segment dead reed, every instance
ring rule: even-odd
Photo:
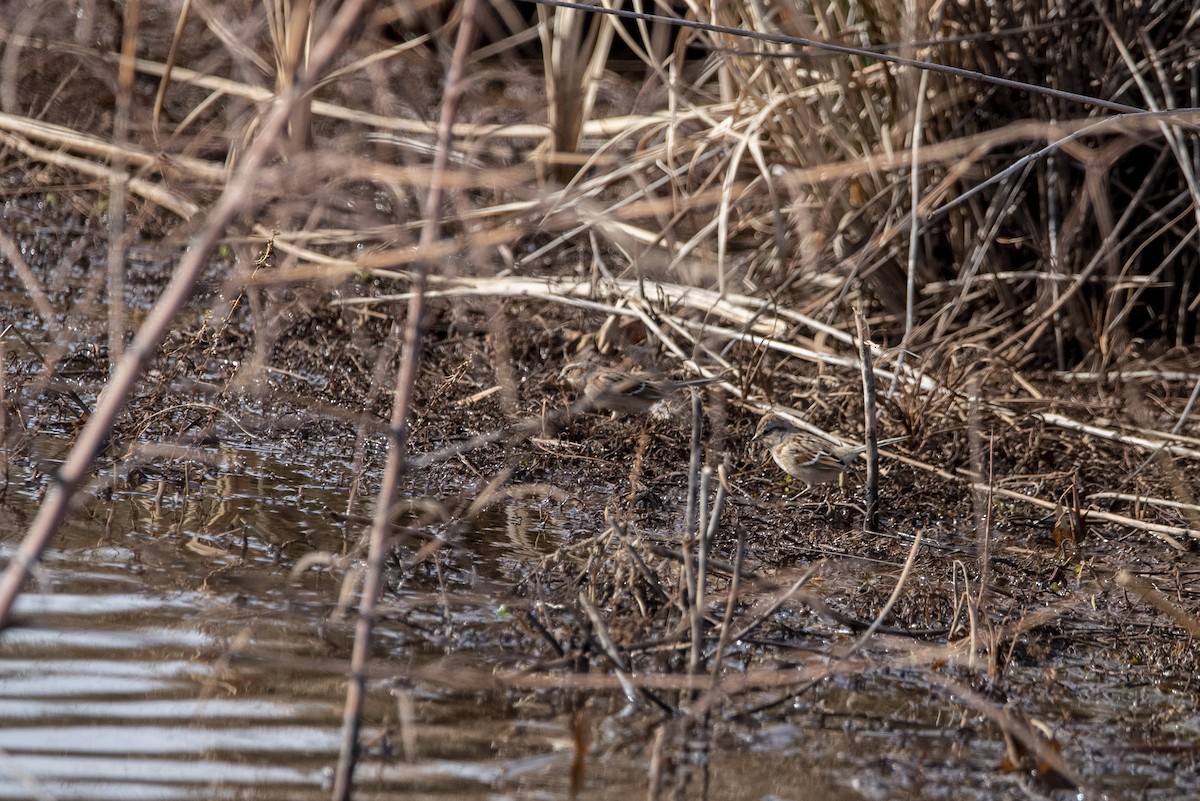
[[[1164,570],[1200,539],[1197,324],[1199,280],[1195,20],[1190,4],[1093,3],[1080,10],[1052,2],[913,4],[661,3],[654,14],[551,2],[340,4],[269,2],[171,5],[143,0],[71,17],[30,1],[1,24],[0,151],[6,200],[30,219],[37,203],[56,221],[81,216],[103,255],[83,299],[97,309],[86,326],[69,312],[78,295],[57,265],[71,250],[21,257],[29,227],[0,231],[0,253],[29,297],[24,325],[43,334],[3,342],[3,364],[35,363],[36,377],[4,380],[2,442],[14,448],[22,414],[56,386],[98,393],[84,416],[72,407],[74,446],[0,584],[0,623],[98,461],[128,471],[166,397],[187,392],[214,402],[195,427],[214,428],[230,397],[264,392],[264,377],[319,373],[332,387],[323,394],[297,380],[283,391],[310,419],[351,425],[358,441],[348,513],[357,512],[369,438],[384,431],[390,449],[368,542],[338,797],[349,797],[372,630],[390,552],[433,558],[445,542],[399,521],[398,507],[422,495],[413,474],[446,478],[449,465],[475,458],[477,501],[459,511],[464,523],[524,477],[569,466],[573,435],[598,466],[585,483],[613,468],[596,439],[631,445],[628,429],[571,405],[550,379],[565,361],[586,358],[723,378],[722,393],[642,432],[668,443],[642,447],[611,498],[582,494],[604,526],[550,554],[522,588],[530,654],[502,679],[514,688],[606,689],[673,722],[651,751],[658,766],[687,731],[712,737],[712,721],[778,714],[837,675],[886,680],[892,668],[919,670],[925,688],[986,716],[1020,759],[1074,787],[1089,786],[1034,725],[967,686],[1017,670],[1014,652],[1035,630],[1068,629],[1131,557],[1110,543],[1137,537],[1138,555]],[[755,415],[799,409],[814,428],[907,438],[886,459],[864,516],[835,499],[780,499],[744,445]],[[63,365],[92,341],[108,342],[91,387],[63,374]],[[644,499],[675,490],[687,478],[681,513],[652,519]],[[133,252],[151,238],[155,273],[131,287]],[[1122,573],[1122,585],[1149,599],[1159,591]],[[1048,602],[1046,588],[1067,585],[1081,594]],[[869,557],[885,569],[868,572],[844,563]],[[914,588],[914,570],[939,579]]]

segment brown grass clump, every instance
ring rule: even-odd
[[[492,3],[135,3],[90,6],[78,16],[31,1],[4,21],[0,77],[0,163],[9,219],[0,247],[29,301],[17,306],[0,359],[28,367],[25,379],[6,379],[1,439],[14,457],[27,457],[39,397],[56,399],[45,425],[66,429],[74,446],[0,588],[0,621],[99,458],[128,479],[173,443],[183,463],[229,432],[227,416],[268,436],[335,425],[354,442],[347,515],[373,507],[352,684],[360,692],[385,570],[418,570],[489,510],[529,494],[577,504],[571,538],[514,584],[528,647],[508,687],[603,688],[670,718],[675,741],[660,736],[649,751],[660,768],[674,744],[716,720],[763,720],[805,697],[842,704],[848,681],[888,683],[887,672],[913,670],[922,689],[987,719],[1003,733],[1011,760],[1050,784],[1087,785],[1029,715],[993,703],[984,684],[1009,681],[1013,696],[1045,700],[1026,667],[1087,622],[1108,647],[1130,647],[1128,611],[1109,581],[1123,566],[1164,572],[1199,539],[1196,321],[1199,296],[1192,5],[1001,3],[900,4],[659,3],[656,16],[500,0]],[[774,409],[845,440],[904,437],[886,454],[871,515],[859,509],[856,484],[798,497],[747,444],[758,416]],[[586,358],[653,376],[720,378],[720,391],[679,397],[663,419],[602,419],[554,379],[563,363]],[[1174,602],[1130,572],[1121,585],[1188,630],[1195,590],[1181,582]],[[360,701],[352,695],[338,793],[347,794]],[[381,479],[367,477],[374,447],[390,453]]]

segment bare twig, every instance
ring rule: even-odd
[[[854,57],[878,60],[898,65],[936,72],[962,79],[982,82],[1126,113],[1141,112],[1140,108],[1105,99],[1014,80],[1007,78],[887,53],[780,34],[749,31],[744,29],[679,18],[637,12],[563,0],[530,0],[537,4],[609,14],[627,19],[643,20],[714,33],[742,37],[768,43],[780,44]]]
[[[367,564],[355,633],[343,720],[343,736],[332,796],[337,801],[350,801],[353,785],[353,773],[358,753],[358,736],[365,693],[376,603],[382,588],[382,577],[394,505],[398,493],[400,480],[407,467],[408,420],[423,342],[425,301],[424,294],[429,263],[422,260],[414,265],[412,297],[409,302],[404,335],[403,357],[396,379],[391,426],[391,441],[370,535]],[[463,77],[476,34],[477,0],[466,0],[443,96],[436,151],[419,248],[431,247],[441,236],[441,207],[445,191],[440,177],[448,169],[452,142],[452,125],[464,90]]]
[[[108,251],[106,260],[108,305],[109,361],[114,364],[121,359],[125,343],[126,325],[124,304],[126,235],[125,231],[129,176],[124,154],[129,136],[133,84],[135,76],[134,63],[141,18],[141,0],[132,0],[125,7],[113,128],[113,138],[116,149],[109,176]]]
[[[196,234],[161,297],[114,369],[93,413],[49,489],[20,547],[14,552],[0,583],[0,629],[8,624],[12,606],[29,573],[67,514],[70,502],[83,483],[146,362],[153,356],[175,317],[189,297],[209,255],[230,222],[252,202],[257,176],[289,117],[292,107],[301,102],[324,68],[336,54],[369,0],[346,0],[314,47],[309,67],[286,95],[280,97],[264,121],[257,138],[245,153],[213,207],[206,224]]]
[[[869,331],[862,309],[857,309],[855,316],[859,345],[863,392],[864,396],[865,436],[864,443],[866,447],[863,455],[866,462],[866,476],[864,488],[866,497],[863,527],[864,532],[876,531],[878,518],[878,499],[879,465],[877,407],[873,361],[869,339]]]
[[[1054,512],[1058,507],[1057,502],[1036,497],[999,487],[962,468],[953,473],[930,464],[900,455],[893,456],[902,463],[919,468],[946,479],[965,480],[969,488],[1012,500],[1021,501]],[[1179,551],[1187,551],[1189,547],[1177,538],[1189,538],[1200,541],[1200,529],[1158,524],[1089,507],[1087,513],[1089,520],[1103,520],[1134,529],[1150,532],[1172,548]]]
[[[900,597],[911,573],[922,542],[922,532],[918,529],[915,534],[910,550],[900,574],[886,603],[862,635],[845,652],[838,654],[839,660],[847,659],[857,653],[880,628]]]
[[[14,241],[3,232],[0,232],[0,255],[10,262],[22,283],[41,319],[53,339],[59,328],[54,310],[46,294]]]
[[[681,576],[683,586],[680,593],[681,612],[688,624],[691,635],[691,646],[689,658],[689,675],[694,675],[698,669],[700,645],[702,634],[702,612],[697,594],[700,586],[695,559],[695,547],[699,538],[697,532],[700,525],[700,499],[704,490],[701,472],[703,417],[699,393],[694,391],[690,394],[692,398],[692,427],[688,476],[689,480],[681,548],[683,558]]]
[[[1063,780],[1081,789],[1083,797],[1093,797],[1097,792],[1087,784],[1084,779],[1069,768],[1059,750],[1022,720],[1011,710],[986,697],[960,681],[933,671],[927,671],[924,678],[968,707],[974,709],[995,723],[1004,733],[1017,741],[1029,752],[1036,756],[1045,773],[1052,771]]]
[[[1194,637],[1200,637],[1200,620],[1182,608],[1172,603],[1164,594],[1148,583],[1138,578],[1126,569],[1121,569],[1116,576],[1116,582],[1118,586],[1135,592],[1156,609],[1171,619],[1174,623]]]
[[[737,543],[734,559],[734,571],[728,587],[728,595],[719,638],[712,660],[711,681],[708,691],[710,695],[715,695],[720,679],[720,674],[724,653],[730,642],[733,615],[736,608],[740,589],[741,572],[744,560],[745,546],[745,531],[738,526]]]

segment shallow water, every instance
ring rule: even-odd
[[[313,481],[309,464],[282,464],[273,454],[245,451],[235,454],[239,474],[216,474],[184,498],[137,491],[116,493],[111,501],[92,500],[71,518],[16,607],[16,626],[3,634],[0,657],[0,798],[325,798],[339,746],[345,670],[353,624],[336,611],[340,580],[316,571],[292,578],[292,556],[318,548],[341,554],[360,532],[347,533],[330,514],[345,493]],[[498,753],[493,740],[521,725],[504,699],[491,693],[399,689],[395,680],[373,682],[363,735],[366,756],[358,775],[360,786],[377,791],[422,788],[431,795],[485,795],[540,770],[552,786],[564,760],[556,741],[566,736],[551,720],[524,732],[512,754]],[[386,601],[379,635],[383,654],[428,660],[434,655],[395,620],[403,592]],[[29,492],[17,488],[27,476],[17,475],[4,500],[5,521],[0,559],[12,552],[37,508]],[[474,593],[512,552],[508,548],[442,574],[451,587]],[[397,756],[399,696],[418,713],[410,744],[418,749],[409,763]],[[374,666],[402,676],[404,663],[382,658]]]
[[[186,494],[146,484],[83,503],[58,537],[17,607],[17,624],[0,637],[0,798],[115,799],[326,799],[338,752],[352,624],[337,608],[342,576],[314,570],[293,577],[295,560],[315,550],[345,554],[361,536],[361,523],[344,522],[348,468],[335,460],[247,448],[212,453],[214,469],[196,476]],[[1021,798],[1034,791],[1023,774],[1003,772],[1004,746],[998,731],[922,681],[922,664],[909,676],[888,666],[830,679],[818,691],[793,698],[766,689],[761,698],[788,701],[763,716],[743,721],[716,715],[702,732],[627,702],[622,691],[526,691],[492,682],[491,672],[530,654],[515,628],[518,582],[538,559],[587,523],[573,499],[550,502],[535,496],[493,505],[430,562],[390,577],[378,629],[357,780],[360,798],[567,798],[571,793],[574,742],[572,710],[581,709],[589,743],[578,798],[646,797],[658,727],[671,731],[664,788],[682,788],[682,797],[725,799],[798,798]],[[1063,737],[1070,763],[1099,786],[1161,798],[1184,797],[1197,786],[1197,752],[1186,745],[1198,726],[1191,681],[1151,688],[1134,680],[1129,666],[1062,655],[1010,671],[1010,686],[1048,684],[1048,696],[1021,698],[1019,708],[1044,719]],[[36,510],[37,478],[13,464],[12,482],[0,505],[0,560],[11,554]],[[782,656],[802,668],[830,646],[826,632],[804,633],[812,619],[798,614]],[[39,444],[44,467],[62,453],[54,443]],[[734,681],[743,671],[733,656],[725,665]],[[1171,721],[1172,731],[1160,732],[1155,721]]]
[[[354,627],[337,610],[341,579],[319,571],[292,577],[294,559],[314,549],[343,553],[362,532],[337,521],[345,482],[327,460],[316,466],[249,449],[223,453],[223,467],[181,496],[146,485],[87,502],[61,532],[16,609],[17,624],[0,639],[0,798],[115,799],[328,799],[341,736],[343,683]],[[573,502],[552,503],[533,497],[497,505],[484,512],[431,569],[411,571],[384,598],[362,740],[365,755],[356,776],[360,798],[565,798],[571,794],[573,749],[572,708],[584,708],[590,751],[578,799],[645,794],[650,757],[645,716],[629,707],[622,693],[535,693],[496,686],[485,678],[494,666],[511,664],[512,615],[504,608],[514,583],[572,527]],[[705,765],[711,797],[755,799],[808,787],[810,797],[846,797],[833,763],[817,771],[805,757],[809,729],[785,724],[748,739],[745,731],[704,752],[675,781],[681,787],[699,788],[696,766]],[[0,510],[6,517],[0,559],[12,552],[36,510],[34,480],[18,472]],[[845,742],[842,732],[825,731],[825,746]],[[43,443],[40,454],[61,453]]]

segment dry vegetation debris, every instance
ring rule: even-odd
[[[660,712],[763,716],[839,676],[876,677],[901,666],[999,725],[1019,760],[1072,785],[1087,784],[1031,725],[967,685],[1002,683],[1031,710],[1052,707],[1028,669],[1091,645],[1115,663],[1195,672],[1176,628],[1136,637],[1158,618],[1136,599],[1149,596],[1186,629],[1198,599],[1191,556],[1200,539],[1197,313],[1200,296],[1195,128],[1194,17],[1188,4],[947,3],[914,17],[903,4],[669,4],[688,27],[506,0],[481,5],[483,37],[463,64],[458,113],[436,134],[462,6],[379,5],[335,41],[322,38],[341,17],[321,4],[205,4],[96,7],[75,18],[33,2],[4,23],[0,127],[6,223],[0,243],[29,299],[12,306],[40,344],[5,345],[29,371],[5,375],[9,453],[22,451],[21,431],[79,418],[153,301],[165,308],[177,259],[201,277],[202,303],[170,309],[151,370],[104,438],[136,452],[151,439],[194,445],[225,434],[229,415],[262,432],[334,426],[354,437],[352,512],[371,503],[360,491],[372,437],[410,430],[410,495],[451,487],[469,502],[430,499],[464,520],[531,491],[588,504],[561,548],[530,565],[519,587],[530,652],[512,681],[590,668]],[[857,487],[798,494],[747,443],[761,413],[790,408],[815,428],[858,442],[864,430],[863,380],[876,384],[879,435],[905,437],[884,460],[876,524],[864,527]],[[664,419],[610,419],[585,411],[553,376],[577,358],[671,376],[720,378],[697,406],[680,397]],[[416,296],[427,311],[407,428],[387,423],[393,374],[414,352],[401,338]],[[89,254],[44,244],[81,217]],[[45,398],[68,398],[61,412],[33,421],[28,410]],[[125,267],[134,257],[162,268],[134,285]],[[874,372],[864,371],[858,314],[868,329]],[[419,562],[454,541],[436,537],[414,548]],[[242,400],[261,404],[253,426]],[[1120,569],[1142,578],[1114,586]]]

